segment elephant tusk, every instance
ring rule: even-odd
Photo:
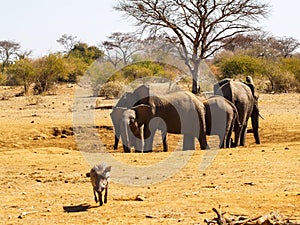
[[[264,116],[259,112],[259,116],[264,120],[265,120]]]

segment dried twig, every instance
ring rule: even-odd
[[[21,212],[21,213],[18,217],[19,219],[23,219],[26,215],[34,213],[37,213],[39,211],[31,211],[27,212]]]

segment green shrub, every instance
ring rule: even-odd
[[[36,73],[34,82],[35,84],[34,90],[36,94],[41,94],[46,92],[50,90],[58,79],[60,77],[64,77],[67,71],[62,57],[60,55],[54,54],[50,54],[46,56],[38,59],[35,62]]]
[[[280,62],[283,69],[288,71],[294,74],[295,78],[300,82],[300,58],[293,57],[291,58],[282,58]]]
[[[17,85],[23,85],[24,89],[24,93],[27,95],[29,93],[29,89],[30,85],[34,82],[34,79],[36,75],[36,71],[33,64],[33,61],[28,59],[22,59],[20,60],[15,62],[15,64],[11,65],[7,68],[7,73],[10,77],[12,84]]]
[[[257,74],[261,74],[262,70],[262,61],[259,59],[251,57],[246,55],[242,56],[237,55],[226,59],[223,59],[220,63],[220,68],[223,78],[233,78],[240,75],[247,76],[254,76]]]

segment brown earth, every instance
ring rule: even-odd
[[[300,94],[287,94],[275,95],[261,94],[259,107],[267,120],[261,121],[261,145],[256,145],[252,134],[248,134],[246,147],[219,150],[216,157],[205,170],[199,171],[199,163],[206,152],[199,150],[199,145],[184,168],[171,177],[158,183],[141,186],[132,186],[116,182],[113,166],[108,203],[101,208],[94,202],[90,180],[84,176],[90,169],[89,163],[78,149],[78,145],[72,130],[73,101],[75,87],[58,87],[54,94],[49,96],[13,97],[20,92],[20,88],[0,87],[0,152],[1,167],[0,196],[0,224],[169,224],[204,224],[204,219],[216,217],[211,208],[220,206],[223,212],[253,217],[274,211],[295,222],[300,221]],[[148,154],[123,154],[120,143],[118,152],[112,151],[113,135],[109,114],[110,110],[95,110],[94,106],[86,105],[86,110],[94,113],[98,135],[106,148],[114,158],[134,166],[153,165],[169,157],[170,153],[161,152],[162,146],[157,144],[155,152]],[[169,143],[171,151],[178,147],[179,137],[175,135],[169,135]],[[101,100],[100,104],[111,105],[113,101]],[[132,175],[137,183],[141,177]]]

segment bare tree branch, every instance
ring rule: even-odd
[[[268,15],[269,4],[261,3],[257,0],[228,0],[224,1],[210,0],[192,0],[188,1],[180,0],[120,0],[115,9],[124,12],[129,18],[134,18],[138,27],[143,31],[147,31],[158,35],[165,34],[170,42],[176,44],[180,54],[190,69],[194,79],[193,88],[193,92],[196,92],[197,86],[197,81],[199,73],[198,69],[201,61],[211,56],[223,46],[222,40],[238,34],[256,30],[255,23]],[[174,42],[174,36],[178,39]]]

